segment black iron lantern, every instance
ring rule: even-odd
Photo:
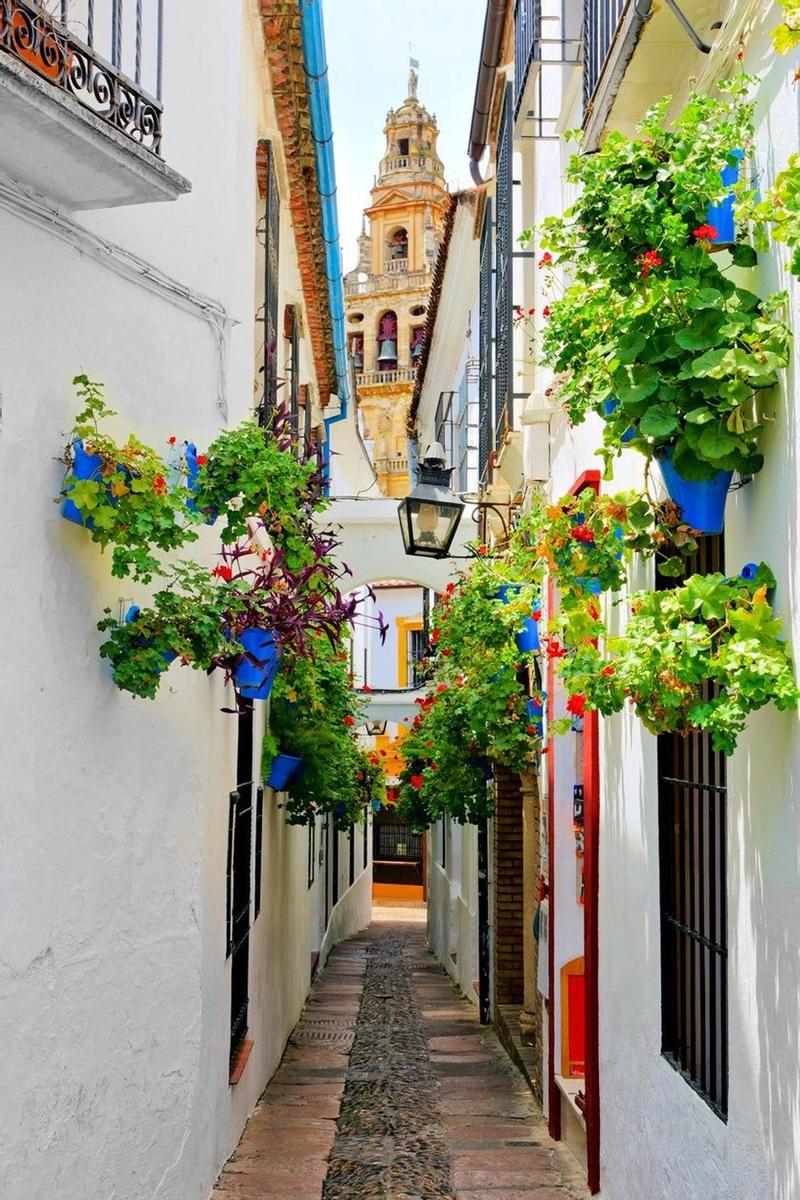
[[[464,509],[464,502],[449,489],[451,470],[445,467],[445,453],[440,443],[433,443],[428,449],[419,469],[417,483],[410,495],[403,499],[398,507],[398,512],[405,551],[409,555],[437,558],[447,557]]]
[[[376,719],[370,719],[365,722],[366,731],[368,735],[373,737],[384,736],[387,730],[388,720]]]

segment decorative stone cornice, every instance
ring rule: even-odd
[[[321,405],[327,404],[331,393],[337,390],[334,347],[329,302],[321,209],[302,43],[301,19],[297,0],[260,0],[260,8],[278,126],[281,134],[289,186],[289,202]],[[259,175],[259,187],[264,186],[262,165]]]

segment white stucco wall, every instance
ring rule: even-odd
[[[796,714],[780,714],[770,707],[753,716],[728,767],[727,834],[729,1112],[723,1123],[661,1056],[660,943],[656,742],[630,713],[601,721],[600,948],[601,1194],[611,1200],[791,1200],[800,1194],[800,963],[796,933],[800,909],[798,814],[799,745]],[[734,574],[746,561],[766,559],[779,579],[774,601],[797,658],[800,639],[798,595],[798,357],[795,353],[764,435],[765,468],[748,487],[729,495],[725,534],[726,569]],[[755,30],[747,45],[744,68],[759,75],[756,152],[761,181],[768,184],[799,143],[797,99],[791,82],[796,59],[775,57],[767,33],[781,18],[776,4],[750,5]],[[598,467],[599,421],[593,418],[572,431],[557,417],[550,429],[551,495],[556,497],[572,486],[583,471]],[[526,223],[533,223],[570,202],[552,167],[555,143],[530,143],[523,171]],[[572,918],[564,924],[563,888],[574,886],[572,822],[561,821],[562,783],[570,778],[567,748],[556,752],[557,890],[555,939],[557,962],[569,956]],[[761,294],[788,287],[794,328],[800,316],[797,281],[783,270],[786,250],[774,247],[760,262],[755,285]],[[551,93],[562,130],[580,125],[579,98],[565,72],[563,100]],[[613,491],[640,483],[642,459],[625,451],[604,490]],[[544,299],[528,275],[523,303],[539,308]],[[676,109],[689,79],[686,72],[675,74]],[[630,69],[637,96],[646,85],[634,59]],[[636,569],[633,586],[653,586],[649,570]],[[733,25],[749,6],[738,2],[729,8]],[[709,61],[707,74],[725,73],[719,56]],[[635,115],[623,107],[614,120],[631,125]],[[541,389],[550,381],[542,372],[533,385]]]
[[[158,447],[172,434],[206,447],[228,416],[232,425],[252,410],[260,278],[254,153],[258,136],[276,136],[271,108],[264,98],[263,53],[254,5],[236,9],[224,21],[198,22],[190,0],[168,5],[165,69],[165,157],[192,180],[193,192],[175,204],[83,214],[79,223],[38,218],[22,197],[0,193],[0,312],[0,537],[6,566],[0,577],[0,609],[6,634],[0,674],[0,804],[3,834],[0,850],[0,1143],[0,1194],[7,1200],[62,1196],[85,1200],[204,1200],[278,1060],[308,988],[311,952],[321,944],[310,907],[321,895],[307,888],[307,833],[287,826],[270,793],[265,799],[262,908],[251,934],[249,1035],[256,1044],[239,1085],[229,1088],[230,963],[225,956],[228,794],[235,784],[236,721],[219,710],[233,700],[221,681],[172,665],[155,702],[138,701],[117,690],[96,651],[102,638],[94,628],[104,606],[146,597],[147,590],[110,577],[109,564],[83,530],[62,520],[54,500],[61,484],[60,454],[76,408],[69,381],[80,371],[106,381],[119,435],[131,430]],[[282,172],[281,304],[302,301]],[[364,882],[348,893],[345,879],[332,940],[365,922]],[[216,336],[202,304],[153,279],[168,271],[178,291],[200,291],[223,317]],[[150,263],[150,281],[128,267],[129,259],[91,238],[96,234]],[[209,529],[199,547],[210,559],[217,547]],[[311,378],[307,346],[300,367]]]
[[[440,822],[433,826],[428,836],[427,897],[428,940],[431,949],[467,998],[477,1007],[478,951],[477,878],[477,827],[470,825],[461,826],[448,821],[445,835],[447,843],[444,869],[442,865],[442,828]]]

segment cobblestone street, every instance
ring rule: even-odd
[[[214,1197],[247,1200],[425,1200],[438,1196],[454,1200],[561,1200],[586,1196],[579,1167],[565,1148],[550,1141],[544,1121],[528,1090],[491,1031],[478,1025],[473,1007],[458,994],[426,946],[423,914],[378,910],[368,931],[339,945],[316,982],[280,1066],[250,1120],[239,1145],[220,1178]]]

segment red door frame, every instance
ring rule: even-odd
[[[600,781],[599,774],[599,720],[596,711],[586,712],[584,722],[584,927],[586,1055],[585,1072],[585,1116],[587,1139],[587,1183],[591,1193],[596,1195],[600,1188],[599,1014],[599,942],[598,938]],[[554,828],[555,762],[551,737],[548,752],[548,858],[549,892],[548,966],[549,990],[548,1020],[549,1098],[548,1124],[550,1135],[557,1140],[561,1138],[561,1094],[555,1082],[556,1071],[555,1002],[557,985],[555,967],[556,909],[555,902],[555,841]],[[591,470],[581,474],[569,492],[575,495],[588,487],[600,493],[600,471]],[[548,661],[548,721],[554,718],[554,690],[555,676],[553,660]],[[548,610],[553,611],[553,584],[548,580]]]

